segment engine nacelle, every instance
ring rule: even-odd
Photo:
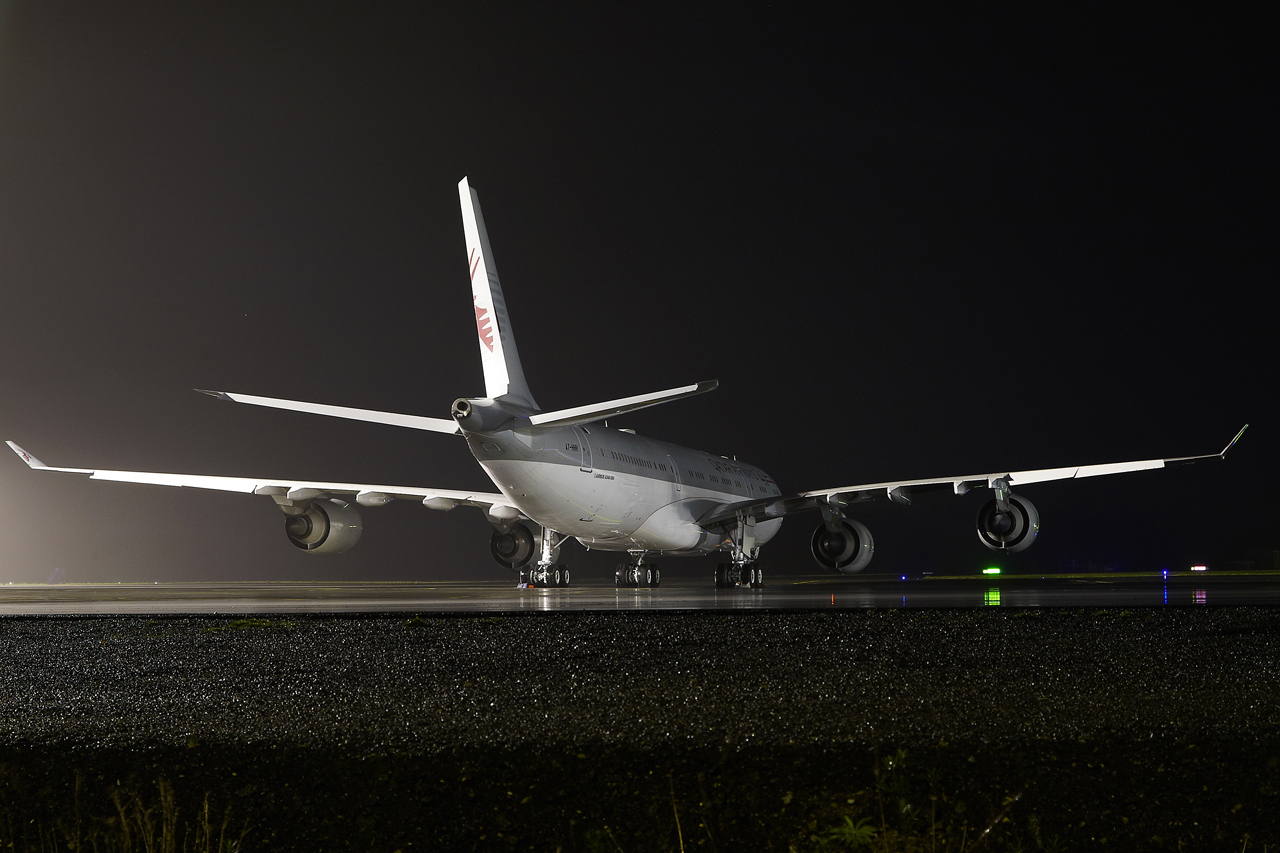
[[[1038,512],[1032,503],[1024,497],[1010,494],[1007,501],[1008,511],[1000,511],[996,500],[992,500],[983,506],[977,517],[977,530],[980,541],[989,549],[1018,552],[1030,547],[1039,531],[1040,523]]]
[[[514,413],[501,403],[490,398],[460,398],[454,402],[451,412],[453,417],[462,429],[472,432],[486,433],[495,431],[512,420]]]
[[[522,522],[516,522],[506,529],[496,531],[491,540],[491,554],[498,563],[506,568],[513,570],[521,569],[540,553],[541,547],[540,537]]]
[[[852,520],[843,520],[838,531],[828,530],[825,524],[816,528],[811,541],[811,551],[816,561],[825,568],[845,574],[854,574],[863,570],[871,560],[874,550],[874,542],[870,531],[860,522]]]
[[[333,499],[315,500],[300,514],[287,516],[285,523],[286,534],[293,546],[312,554],[328,554],[345,552],[355,546],[360,538],[362,530],[359,514],[354,505]]]

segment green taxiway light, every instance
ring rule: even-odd
[[[982,570],[982,574],[1000,574],[1002,569],[998,568],[987,568]]]

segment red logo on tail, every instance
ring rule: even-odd
[[[489,351],[493,352],[493,334],[488,313],[486,309],[476,305],[475,308],[477,327],[480,340]],[[477,297],[473,295],[473,303]]]

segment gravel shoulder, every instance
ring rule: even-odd
[[[264,849],[297,849],[318,843],[390,850],[463,845],[463,849],[816,849],[845,816],[918,834],[927,815],[967,840],[992,825],[986,844],[1075,850],[1106,843],[1125,849],[1235,849],[1280,843],[1280,612],[1261,608],[1215,609],[583,613],[492,616],[217,618],[5,618],[0,623],[0,813],[52,825],[80,777],[85,800],[110,803],[111,787],[147,798],[164,777],[191,814],[203,795],[251,825],[245,844]],[[886,790],[892,802],[907,800],[908,813],[882,815]]]

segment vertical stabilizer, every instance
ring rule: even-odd
[[[479,342],[486,387],[486,397],[499,398],[537,409],[524,376],[477,195],[465,177],[459,184],[460,197]]]

